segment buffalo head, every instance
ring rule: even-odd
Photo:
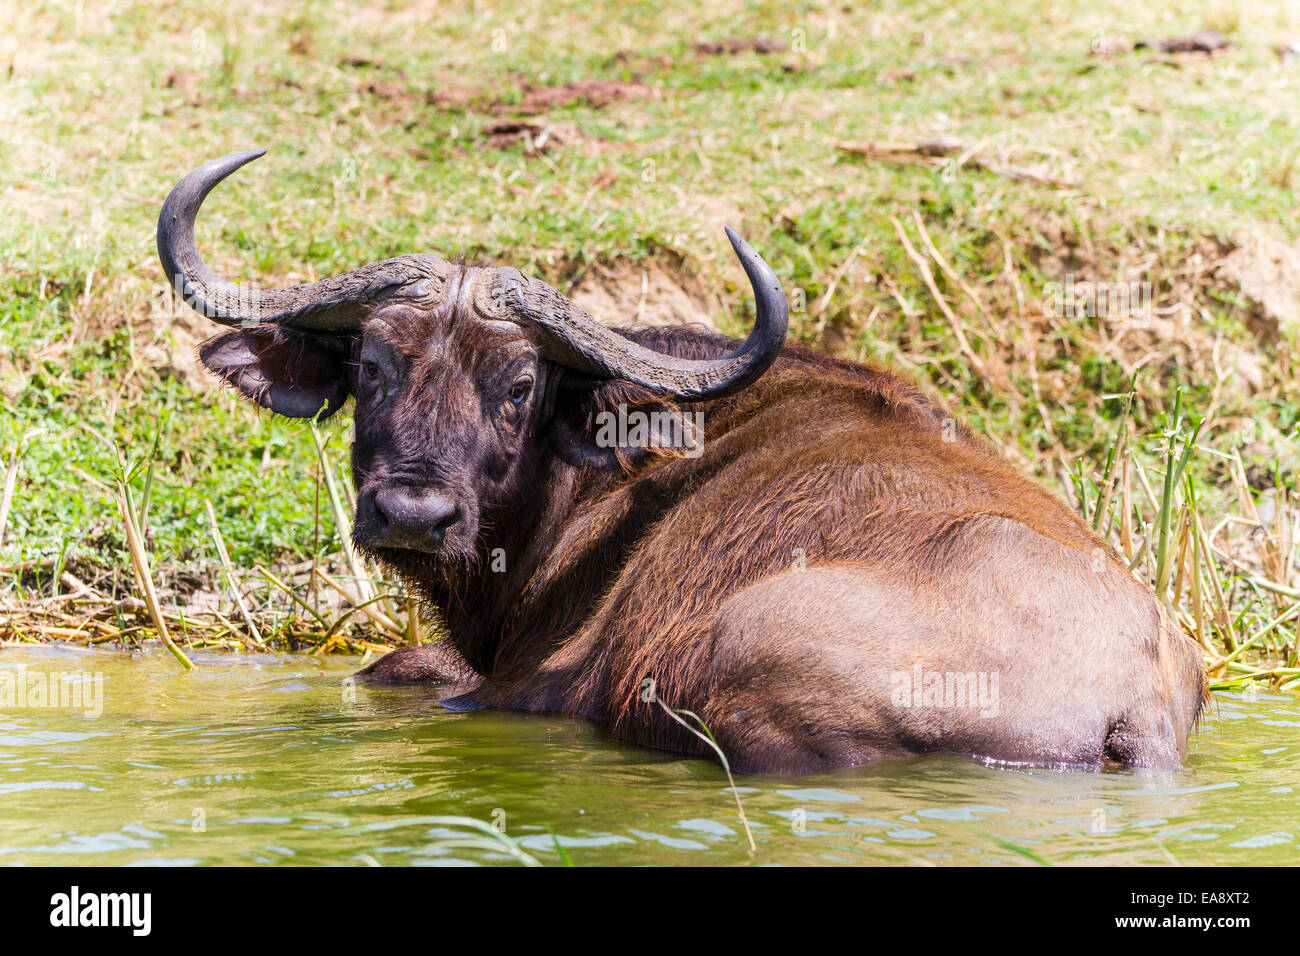
[[[261,406],[291,418],[329,417],[351,396],[356,397],[353,469],[357,492],[356,543],[399,567],[474,561],[485,527],[514,519],[511,508],[551,455],[575,465],[618,466],[629,456],[593,444],[591,422],[595,410],[614,402],[674,409],[679,402],[712,400],[747,386],[769,367],[784,343],[789,311],[773,271],[734,231],[726,231],[756,294],[757,321],[746,341],[719,359],[678,358],[647,348],[596,321],[548,285],[510,268],[477,267],[415,253],[369,264],[345,274],[284,289],[265,290],[229,282],[206,266],[196,249],[193,231],[198,208],[215,184],[264,153],[250,150],[210,162],[180,179],[165,201],[156,232],[160,257],[168,279],[189,306],[230,329],[202,343],[199,356],[207,367]]]

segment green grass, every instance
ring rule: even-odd
[[[1229,454],[1240,453],[1254,493],[1293,483],[1300,395],[1293,370],[1294,330],[1262,343],[1250,329],[1255,307],[1214,271],[1221,254],[1255,230],[1293,242],[1299,225],[1296,71],[1270,49],[1300,35],[1300,23],[1284,4],[1065,3],[899,2],[859,6],[724,1],[712,5],[594,2],[539,5],[398,3],[364,15],[327,3],[136,3],[103,15],[59,3],[23,5],[0,48],[6,137],[0,155],[0,454],[25,443],[0,564],[46,559],[74,549],[129,583],[129,563],[114,490],[115,445],[137,458],[157,444],[145,536],[156,568],[212,567],[218,558],[203,503],[209,500],[236,566],[289,564],[338,551],[331,521],[322,522],[316,451],[307,426],[260,415],[195,372],[187,355],[203,326],[168,309],[152,238],[160,202],[176,178],[207,159],[254,146],[271,152],[213,193],[200,220],[199,245],[219,272],[268,285],[309,279],[406,251],[460,254],[512,264],[566,289],[592,265],[650,259],[704,291],[720,328],[743,329],[746,289],[720,229],[734,224],[773,265],[796,302],[793,336],[836,354],[887,363],[924,382],[1018,464],[1064,492],[1101,479],[1134,371],[1139,369],[1125,453],[1154,468],[1167,452],[1166,416],[1181,388],[1183,409],[1206,420],[1187,471],[1203,514],[1242,508]],[[594,79],[648,84],[654,98],[565,105],[531,121],[577,128],[559,148],[540,156],[486,146],[484,130],[527,100],[528,89]],[[1184,307],[1166,321],[1123,332],[1092,317],[1044,317],[1048,286],[1069,271],[1083,281],[1148,280],[1158,303]],[[987,160],[1081,183],[1063,190],[949,162],[933,168],[854,155],[839,146],[939,135],[958,137]],[[1162,37],[1208,27],[1230,31],[1234,47],[1212,60],[1135,52],[1089,57],[1095,39]],[[891,220],[928,259],[914,213],[971,298],[936,264],[932,269],[967,344],[938,306]],[[1278,609],[1223,567],[1243,632]],[[695,43],[761,37],[785,45],[780,52],[700,56]],[[26,574],[8,583],[23,600],[47,593],[50,583]],[[1259,387],[1225,373],[1240,355],[1260,369]],[[1294,631],[1280,626],[1260,659],[1281,654]],[[1158,517],[1138,496],[1138,523]]]

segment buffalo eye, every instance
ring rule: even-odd
[[[510,402],[517,406],[522,405],[531,392],[532,384],[531,379],[524,378],[518,381],[512,386],[508,394]]]
[[[364,361],[360,363],[359,374],[359,383],[363,385],[374,385],[379,381],[380,375],[380,370],[377,364],[371,361]]]

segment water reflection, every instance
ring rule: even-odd
[[[557,842],[575,863],[995,864],[1296,863],[1299,699],[1271,693],[1219,695],[1194,744],[1189,768],[1176,773],[1074,773],[1036,769],[997,769],[959,758],[930,758],[801,778],[743,778],[739,783],[759,850],[751,859],[724,776],[714,764],[616,745],[587,722],[545,715],[448,712],[419,689],[348,686],[349,662],[263,656],[199,655],[196,672],[180,675],[168,655],[38,647],[0,650],[0,667],[90,672],[105,679],[102,716],[46,707],[0,711],[0,855],[6,863],[82,863],[154,865],[320,863],[452,865],[511,861],[503,852],[454,845],[462,834],[434,820],[452,814],[499,821],[525,850],[544,862],[558,863]]]

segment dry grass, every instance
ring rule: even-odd
[[[614,320],[703,314],[726,331],[742,327],[745,297],[720,227],[736,224],[776,267],[793,299],[793,335],[825,351],[894,365],[934,390],[1015,462],[1072,498],[1203,646],[1219,680],[1296,681],[1295,477],[1300,396],[1295,365],[1300,286],[1295,284],[1297,73],[1272,47],[1300,36],[1295,6],[1222,2],[1195,13],[1172,3],[960,3],[671,5],[580,0],[561,5],[395,3],[365,13],[325,3],[224,5],[159,0],[103,7],[60,2],[16,7],[4,36],[0,219],[0,640],[142,641],[166,630],[177,646],[365,652],[437,636],[400,587],[384,582],[347,547],[348,489],[335,434],[255,415],[196,369],[191,349],[209,330],[164,295],[151,241],[160,200],[177,176],[210,157],[260,144],[271,154],[210,197],[199,239],[214,268],[266,284],[304,280],[407,250],[486,257],[540,275]],[[1144,282],[1153,308],[1068,315],[1053,307],[1053,285]],[[1204,28],[1226,31],[1233,46],[1214,57],[1123,51],[1134,41]],[[118,449],[149,449],[136,473],[121,473]],[[1173,412],[1178,400],[1201,428],[1184,467],[1189,427]]]
[[[348,515],[338,498],[337,467],[328,454],[328,437],[316,433],[318,453],[317,477],[332,499],[333,539],[342,545],[340,552],[274,572],[259,565],[241,572],[232,564],[211,501],[204,502],[220,564],[196,574],[200,582],[223,581],[237,615],[223,613],[221,596],[207,592],[209,602],[162,605],[154,584],[153,559],[146,544],[148,481],[143,501],[136,501],[131,485],[141,472],[152,473],[153,459],[121,467],[118,480],[119,512],[130,556],[132,578],[129,584],[104,573],[84,554],[63,552],[56,559],[0,567],[0,573],[12,575],[17,586],[0,598],[0,644],[60,640],[89,645],[112,644],[131,647],[158,638],[187,670],[194,666],[180,646],[234,650],[308,650],[315,655],[339,651],[364,654],[383,653],[403,644],[420,645],[426,631],[417,602],[386,582],[351,549]],[[101,579],[90,585],[69,570],[69,564],[83,564]]]

